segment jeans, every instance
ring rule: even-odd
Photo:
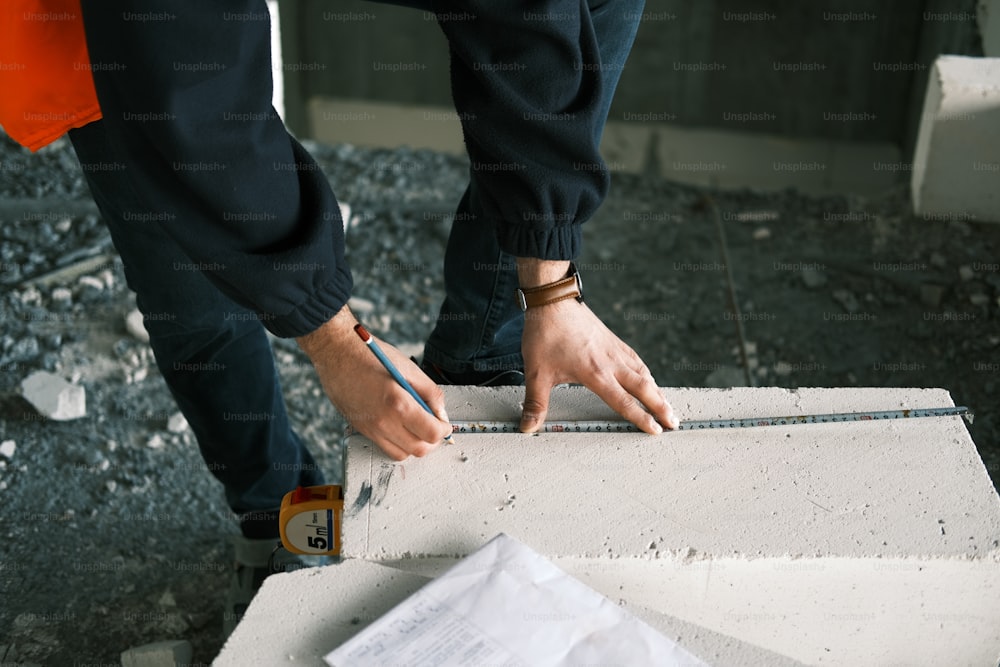
[[[118,119],[129,116],[124,102],[135,103],[136,86],[149,85],[151,106],[133,108],[158,112],[155,102],[169,98],[169,81],[143,82],[144,71],[134,67],[126,72],[143,73],[133,80],[114,79],[115,67],[94,67],[94,76],[105,119],[69,132],[89,186],[122,258],[129,287],[135,291],[158,366],[174,399],[190,424],[209,469],[223,484],[229,507],[248,518],[240,524],[248,537],[276,535],[275,512],[284,494],[298,485],[322,484],[324,478],[304,443],[290,426],[265,326],[281,335],[248,292],[238,271],[215,272],[207,238],[224,248],[233,227],[217,234],[214,226],[193,219],[212,207],[214,173],[201,173],[189,181],[200,190],[194,198],[184,191],[186,174],[145,168],[147,162],[187,146],[207,152],[189,159],[217,160],[231,169],[217,177],[235,179],[235,172],[254,169],[255,162],[223,154],[234,145],[232,136],[215,147],[212,135],[199,137],[181,121],[158,131],[156,123],[124,125]],[[588,103],[555,129],[540,122],[534,130],[557,138],[523,150],[535,153],[518,158],[530,165],[554,162],[544,152],[599,167],[579,170],[564,166],[536,188],[545,202],[528,201],[536,195],[492,169],[474,168],[498,159],[493,153],[517,147],[491,145],[482,130],[492,122],[512,133],[534,126],[509,112],[494,118],[496,101],[476,87],[491,84],[488,77],[475,77],[466,63],[473,57],[488,63],[489,38],[501,34],[441,21],[452,50],[452,88],[473,164],[468,187],[458,205],[445,255],[445,299],[425,349],[425,358],[447,372],[490,371],[523,367],[519,344],[524,321],[513,296],[517,281],[513,250],[533,244],[533,257],[571,259],[579,248],[579,225],[556,230],[541,240],[515,238],[525,230],[505,232],[498,220],[511,214],[503,206],[573,209],[576,223],[589,218],[607,191],[607,174],[597,149],[620,72],[635,35],[644,0],[550,0],[525,4],[579,12],[580,24],[568,31],[559,21],[535,24],[561,38],[597,45],[600,67],[567,75],[587,82]],[[112,20],[122,9],[84,2],[84,19],[93,62],[115,63],[143,50],[141,38],[122,48]],[[516,31],[519,17],[505,17],[510,5],[492,0],[449,2],[445,0],[401,0],[403,4],[438,13],[472,11]],[[303,195],[327,208],[335,201],[322,177],[291,138],[295,170]],[[280,174],[271,174],[270,188],[245,188],[241,210],[286,213]],[[177,223],[137,219],[131,211],[174,210]],[[175,21],[156,27],[157,49],[171,48],[170,31],[184,28]],[[232,97],[219,90],[205,89],[202,102],[209,106]],[[534,69],[559,82],[554,66],[539,55]],[[195,201],[202,207],[174,208],[171,201]],[[267,130],[269,145],[278,145],[272,118]],[[337,246],[339,236],[325,231],[325,244]],[[258,42],[266,37],[266,27],[246,26],[246,32],[261,31]],[[303,216],[320,207],[291,206]],[[339,224],[339,216],[320,211],[328,223]],[[220,58],[233,57],[221,37]],[[262,0],[248,0],[248,5],[264,12]],[[258,92],[270,100],[269,79]],[[219,199],[234,190],[218,185]],[[248,271],[236,258],[226,263]],[[264,280],[248,283],[266,290]],[[265,155],[258,157],[262,165],[272,164]],[[466,118],[481,119],[474,128]],[[186,85],[183,96],[198,88]]]
[[[485,200],[495,196],[490,191],[492,173],[470,169],[470,184],[459,202],[446,249],[444,271],[446,295],[436,324],[424,348],[424,358],[450,374],[472,370],[493,373],[523,368],[520,344],[524,321],[514,296],[518,283],[514,254],[502,249],[497,229],[483,229],[493,222]],[[514,7],[520,15],[504,21],[510,30],[519,30],[518,24],[531,12],[556,14],[575,9],[590,20],[582,20],[580,42],[594,41],[598,47],[601,78],[598,99],[588,113],[577,114],[579,121],[567,130],[580,147],[580,157],[573,161],[573,169],[581,162],[603,166],[598,147],[615,90],[638,27],[645,0],[572,0],[542,3],[512,3],[424,0],[388,0],[390,4],[402,4],[432,12],[462,14],[512,13]],[[476,51],[473,42],[483,35],[463,32],[462,21],[440,23],[451,44],[453,93],[459,117],[463,119],[467,141],[473,132],[466,118],[483,118],[495,104],[487,95],[479,97],[466,91],[462,74],[468,70],[463,53]],[[559,34],[558,20],[544,29]],[[470,156],[474,162],[479,158],[470,145]],[[489,50],[482,50],[483,60],[487,61]],[[536,64],[528,59],[529,69]]]
[[[324,477],[307,448],[290,426],[269,340],[257,314],[233,302],[208,280],[197,265],[157,223],[130,221],[129,211],[139,210],[121,170],[106,168],[120,162],[110,149],[104,133],[104,120],[70,131],[69,136],[81,162],[91,192],[122,261],[128,285],[135,293],[158,367],[176,403],[188,421],[209,470],[223,485],[228,506],[243,519],[240,526],[248,537],[276,537],[276,511],[285,493],[299,485],[324,484]]]

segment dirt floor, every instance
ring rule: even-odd
[[[128,333],[123,318],[135,306],[106,233],[89,202],[78,165],[65,141],[32,155],[5,141],[0,155],[0,442],[13,441],[15,450],[0,460],[0,664],[117,665],[122,649],[167,638],[186,638],[194,645],[196,663],[209,663],[221,648],[221,610],[229,565],[227,537],[236,532],[218,486],[201,461],[189,431],[166,424],[176,409],[144,343]],[[591,307],[642,355],[662,386],[943,386],[977,413],[970,430],[995,484],[1000,478],[996,393],[1000,356],[1000,331],[996,326],[1000,288],[1000,225],[914,218],[905,185],[877,199],[803,196],[797,193],[719,192],[619,174],[605,207],[586,227],[586,251],[579,261]],[[442,297],[440,267],[450,211],[464,187],[467,161],[427,151],[365,149],[311,145],[341,199],[355,210],[347,242],[363,319],[380,337],[418,352]],[[275,339],[275,351],[293,420],[333,480],[338,473],[344,424],[322,395],[308,362],[292,342]],[[43,367],[86,387],[87,417],[71,422],[47,422],[18,393],[21,379]],[[96,256],[85,273],[32,284],[33,278]],[[414,271],[385,270],[402,262]]]

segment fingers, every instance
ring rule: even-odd
[[[398,461],[403,460],[409,456],[422,457],[433,451],[452,431],[451,425],[435,416],[426,412],[410,394],[396,384],[389,386],[389,394],[384,401],[377,422],[366,429],[365,434],[391,458]],[[444,413],[443,392],[434,384],[431,388],[414,386],[426,403],[438,414]]]
[[[544,423],[548,410],[549,398],[554,382],[546,376],[535,374],[526,377],[525,398],[519,428],[522,433],[531,433],[537,431]]]
[[[644,365],[641,372],[627,370],[620,373],[615,378],[625,392],[639,401],[649,412],[647,423],[651,420],[671,429],[676,429],[679,425],[679,421],[675,415],[671,406],[664,397],[648,369]],[[637,422],[633,422],[645,431],[659,433],[653,425],[647,428]]]
[[[439,386],[417,367],[414,364],[415,372],[411,375],[407,373],[407,378],[411,385],[424,400],[431,409],[436,417],[448,427],[446,435],[451,433],[451,424],[445,406],[444,393]]]

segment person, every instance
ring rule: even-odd
[[[382,348],[435,413],[427,414],[387,373],[352,330],[357,320],[347,305],[352,286],[336,198],[317,163],[287,131],[271,105],[270,28],[264,0],[157,5],[85,1],[80,5],[89,71],[101,118],[69,123],[69,135],[142,312],[158,368],[195,435],[203,458],[225,489],[227,503],[240,518],[235,591],[229,602],[230,629],[261,581],[263,562],[277,535],[277,509],[284,494],[297,486],[325,483],[308,448],[289,423],[266,329],[279,337],[294,337],[314,366],[327,397],[351,425],[396,460],[429,455],[451,431],[440,384],[525,384],[521,431],[533,432],[545,422],[551,389],[558,383],[583,384],[648,434],[677,426],[676,417],[643,361],[579,299],[563,298],[522,310],[516,290],[558,291],[581,247],[581,225],[594,214],[609,189],[609,174],[597,150],[615,87],[638,26],[644,0],[542,0],[498,3],[487,0],[394,0],[435,14],[450,46],[452,92],[470,160],[470,182],[457,207],[445,254],[445,300],[424,350],[422,368],[385,342]]]

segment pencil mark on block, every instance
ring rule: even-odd
[[[345,513],[347,517],[351,517],[355,516],[367,505],[371,498],[373,489],[370,483],[367,480],[363,481],[357,497],[351,506]]]

